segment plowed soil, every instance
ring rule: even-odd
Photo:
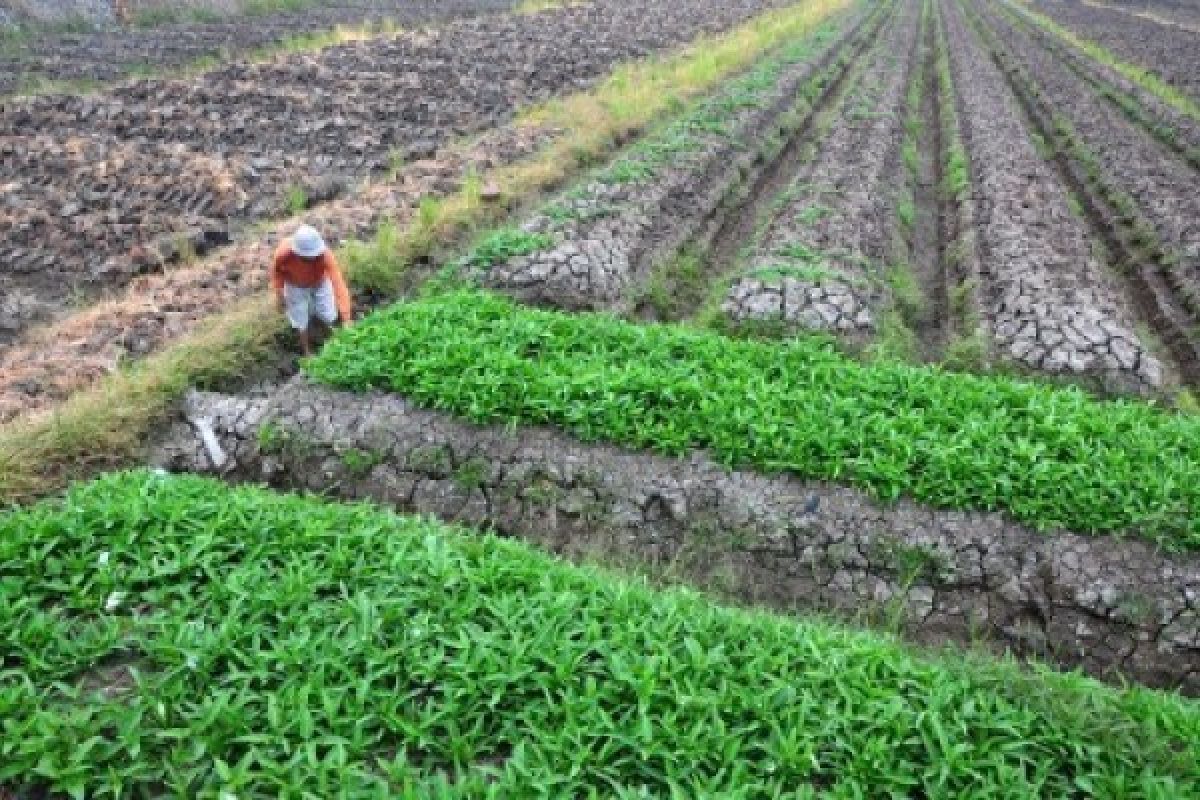
[[[114,81],[151,70],[184,68],[208,57],[226,57],[281,44],[286,39],[320,33],[337,27],[370,28],[387,23],[401,27],[416,27],[453,18],[509,10],[514,0],[344,0],[296,12],[280,12],[208,22],[174,23],[149,28],[113,27],[86,33],[38,32],[0,46],[0,95],[37,87],[47,81],[104,82]]]
[[[729,28],[770,4],[761,0],[704,0],[647,8],[634,0],[609,0],[536,15],[463,21],[428,32],[349,43],[309,56],[287,56],[265,64],[237,63],[189,81],[141,81],[89,96],[53,96],[10,101],[0,106],[0,293],[0,342],[12,340],[30,322],[161,269],[165,263],[227,243],[244,226],[341,194],[359,178],[430,156],[445,142],[504,124],[520,106],[589,84],[619,62],[684,43],[700,34]]]

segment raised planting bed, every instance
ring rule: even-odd
[[[1115,108],[1102,102],[1089,86],[1009,18],[979,7],[980,23],[996,58],[1032,113],[1046,141],[1060,151],[1075,185],[1093,210],[1095,227],[1110,236],[1112,249],[1122,254],[1134,286],[1143,286],[1142,307],[1156,334],[1170,346],[1183,377],[1194,383],[1200,379],[1200,224],[1200,198],[1195,190],[1198,172],[1175,151],[1159,143]]]
[[[0,685],[0,789],[9,794],[267,796],[306,793],[376,797],[661,796],[771,798],[795,794],[930,796],[1189,797],[1200,791],[1199,718],[1195,703],[1142,690],[1112,690],[1080,678],[983,661],[921,658],[886,638],[717,606],[709,598],[683,591],[659,592],[601,571],[574,569],[518,544],[376,510],[137,471],[74,488],[65,499],[0,517],[0,612],[5,681]]]
[[[877,33],[891,9],[883,5],[871,13],[827,23],[810,36],[790,44],[711,97],[700,102],[683,119],[645,137],[619,159],[552,200],[520,228],[530,246],[494,254],[484,247],[467,259],[471,274],[489,287],[501,289],[527,302],[573,309],[608,309],[626,312],[634,308],[656,264],[673,256],[684,243],[711,234],[728,204],[778,158],[787,140],[805,127],[834,84]]]
[[[1021,116],[1020,108],[1002,75],[968,25],[957,2],[940,3],[944,15],[949,65],[956,94],[957,110],[971,184],[971,200],[979,250],[979,310],[983,332],[999,358],[1020,368],[1064,376],[1089,377],[1114,390],[1145,390],[1162,386],[1165,376],[1161,361],[1138,339],[1136,319],[1119,287],[1093,252],[1085,222],[1072,213],[1066,190],[1053,170],[1038,153]]]
[[[762,467],[863,486],[890,500],[905,495],[940,507],[1004,511],[1037,527],[1064,526],[1080,532],[1127,531],[1178,550],[1200,550],[1200,416],[1168,413],[1138,401],[1097,401],[1081,391],[998,377],[980,377],[894,363],[863,364],[839,355],[828,342],[813,338],[780,344],[738,340],[677,326],[638,326],[600,315],[570,315],[521,307],[502,297],[474,291],[461,291],[387,308],[339,335],[305,369],[320,381],[351,390],[382,389],[403,393],[422,405],[462,414],[477,422],[518,422],[559,424],[587,441],[601,439],[677,455],[708,448],[721,463]]]
[[[861,339],[876,333],[891,301],[887,286],[888,263],[900,230],[896,210],[899,197],[893,187],[900,182],[903,105],[909,76],[916,64],[920,15],[918,2],[901,2],[900,9],[866,60],[861,74],[833,111],[829,130],[814,143],[816,154],[778,198],[771,219],[765,220],[747,258],[720,308],[734,322],[780,322],[786,328],[834,332]]]

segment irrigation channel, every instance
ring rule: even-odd
[[[1065,160],[1039,152],[1038,115],[1001,59],[980,9],[951,0],[900,0],[874,6],[779,51],[688,109],[679,120],[642,138],[472,254],[449,265],[444,278],[498,290],[528,304],[565,310],[614,312],[640,327],[671,321],[769,337],[807,332],[827,336],[854,357],[935,361],[1039,375],[1105,392],[1133,392],[1163,399],[1190,376],[1158,318],[1095,244],[1096,217],[1078,213]],[[1200,694],[1200,565],[1194,553],[1157,548],[1143,536],[1086,535],[1068,525],[1041,532],[997,511],[947,511],[910,502],[884,503],[864,491],[796,476],[727,469],[705,452],[674,459],[575,439],[559,428],[474,426],[395,393],[338,393],[299,376],[239,394],[192,394],[179,422],[161,436],[151,459],[156,465],[376,501],[531,539],[562,553],[647,564],[742,598],[786,609],[823,609],[899,630],[918,642],[978,644],[1085,670],[1093,675]]]

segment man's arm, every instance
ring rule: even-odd
[[[325,255],[327,274],[332,286],[336,306],[343,325],[350,325],[352,320],[352,307],[350,294],[339,265],[332,251],[328,251]]]

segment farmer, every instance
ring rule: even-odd
[[[336,259],[316,230],[308,225],[302,225],[287,239],[280,244],[275,253],[270,275],[271,286],[274,291],[277,307],[286,314],[289,324],[297,333],[302,353],[308,357],[312,352],[310,321],[314,316],[330,327],[339,321],[346,326],[351,322],[351,307],[350,296]]]

